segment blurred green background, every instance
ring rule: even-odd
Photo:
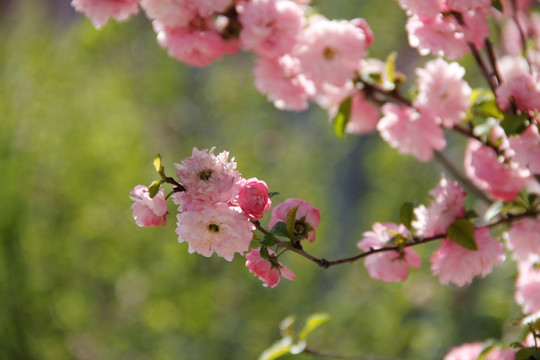
[[[369,278],[361,262],[324,270],[290,253],[282,259],[297,274],[297,282],[283,281],[274,289],[267,289],[248,272],[239,256],[232,262],[187,253],[187,244],[177,244],[174,215],[165,228],[138,228],[132,220],[128,193],[136,184],[149,184],[155,177],[151,159],[159,152],[170,175],[175,163],[190,155],[193,147],[231,151],[244,177],[259,177],[280,194],[273,203],[300,196],[320,209],[323,217],[315,242],[306,249],[317,256],[332,259],[357,254],[356,243],[375,221],[397,221],[401,202],[426,199],[426,192],[438,182],[441,169],[397,154],[376,136],[335,138],[324,112],[315,106],[302,113],[277,112],[252,86],[253,57],[244,53],[225,58],[204,69],[191,68],[172,59],[157,45],[150,23],[140,15],[120,24],[112,22],[97,32],[88,19],[72,10],[67,0],[0,1],[0,199],[0,359],[134,359],[253,359],[279,338],[278,323],[289,314],[296,314],[300,321],[313,312],[327,312],[332,320],[313,333],[309,345],[324,352],[363,355],[377,354],[382,359],[440,359],[450,346],[491,337],[514,340],[515,330],[508,321],[520,313],[513,301],[513,264],[509,262],[487,278],[463,289],[442,286],[429,273],[429,258],[437,244],[419,249],[424,262],[422,270],[413,270],[407,282],[389,285]],[[400,53],[398,68],[410,72],[420,59],[407,45],[404,14],[393,0],[378,1],[322,0],[314,3],[329,18],[366,17],[376,36],[370,55],[383,58],[394,48]],[[450,155],[459,158],[460,141],[451,137]],[[306,354],[282,359],[310,359]]]

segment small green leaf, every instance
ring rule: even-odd
[[[397,57],[397,52],[393,51],[387,57],[385,63],[385,71],[388,77],[388,79],[393,85],[395,82],[395,64]]]
[[[263,240],[260,241],[261,244],[265,246],[271,246],[275,245],[276,241],[275,237],[271,233],[267,233],[266,235],[265,233]]]
[[[414,204],[411,202],[406,202],[401,206],[400,211],[400,221],[408,230],[412,231],[412,227],[411,224],[414,219]]]
[[[149,190],[149,194],[151,198],[155,197],[160,189],[161,181],[157,180],[152,182],[148,189]]]
[[[329,315],[324,313],[316,313],[314,314],[313,314],[308,317],[304,326],[300,332],[299,337],[300,340],[305,340],[307,337],[311,332],[322,324],[326,322],[330,319]]]
[[[266,246],[262,246],[260,250],[260,256],[264,259],[269,259],[269,254],[268,250]]]
[[[273,360],[290,353],[290,351],[292,344],[292,339],[289,337],[284,337],[271,346],[271,347],[267,349],[259,356],[258,360]]]
[[[349,122],[352,104],[352,97],[349,97],[341,103],[339,107],[338,112],[334,118],[333,122],[333,126],[336,136],[340,138],[344,137],[346,127],[348,122]]]
[[[286,225],[287,231],[290,236],[291,240],[294,235],[295,231],[296,219],[296,214],[299,207],[299,205],[290,210],[287,214],[286,219]]]
[[[273,235],[280,236],[290,238],[286,225],[284,222],[277,222],[270,231],[270,233],[275,234]]]
[[[486,211],[484,215],[484,219],[485,221],[489,221],[494,218],[502,212],[504,208],[504,203],[500,201],[497,201],[492,204]]]
[[[495,9],[501,12],[503,12],[503,5],[501,0],[493,0],[492,5]]]
[[[280,322],[279,327],[282,335],[284,336],[288,336],[292,338],[295,337],[295,333],[293,327],[294,324],[296,319],[294,315],[289,315]]]
[[[157,154],[153,161],[153,166],[154,164],[155,169],[161,177],[165,177],[164,171],[164,167],[162,166],[162,162],[160,154]]]
[[[280,194],[279,192],[269,192],[268,196],[270,197],[268,198],[271,198]]]
[[[540,357],[536,357],[535,354],[534,348],[521,348],[515,355],[515,360],[530,360],[531,358],[540,360]]]
[[[476,211],[472,210],[467,210],[465,216],[465,218],[471,220],[479,217],[478,213]]]
[[[524,348],[525,346],[520,342],[517,341],[512,343],[509,346],[512,348],[516,349],[520,348]]]
[[[506,114],[500,124],[503,129],[508,136],[514,135],[518,135],[524,132],[529,124],[529,120],[527,116],[523,114],[519,115],[511,114]]]
[[[472,250],[477,250],[477,246],[474,237],[474,226],[469,220],[461,218],[463,219],[458,219],[447,228],[447,233],[449,240],[467,249]]]

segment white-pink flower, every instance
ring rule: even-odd
[[[164,194],[164,190],[160,189],[152,199],[149,194],[148,187],[142,185],[138,185],[130,191],[130,199],[134,201],[134,203],[131,208],[133,211],[133,217],[137,225],[142,227],[145,226],[164,226],[167,222],[167,206]]]
[[[429,193],[433,198],[433,202],[426,208],[423,204],[414,209],[417,220],[412,222],[412,226],[421,234],[426,237],[445,234],[447,229],[455,220],[464,216],[466,212],[464,200],[467,194],[458,183],[447,179],[443,174],[436,188],[432,189]]]
[[[111,17],[119,21],[125,21],[132,15],[138,13],[138,8],[139,0],[72,0],[71,4],[75,9],[76,11],[81,12],[90,18],[94,26],[99,29],[105,25]]]
[[[518,163],[521,167],[529,169],[534,174],[540,174],[540,137],[538,127],[536,124],[531,124],[523,133],[518,136],[508,138],[510,146],[514,153],[512,159]]]
[[[528,314],[534,313],[540,311],[540,269],[536,268],[534,264],[526,263],[521,263],[518,268],[519,274],[516,283],[515,301],[522,307],[523,313]]]
[[[320,88],[326,83],[336,86],[342,86],[348,81],[354,78],[355,72],[359,67],[360,61],[366,54],[366,48],[368,40],[365,30],[354,21],[344,21],[330,20],[320,17],[312,17],[308,26],[304,31],[293,53],[300,61],[301,67],[301,72],[314,82],[316,87]]]
[[[441,58],[438,58],[426,63],[424,68],[419,68],[416,70],[419,93],[414,102],[415,107],[428,116],[433,117],[438,123],[447,128],[451,128],[461,122],[470,106],[469,98],[471,94],[471,88],[463,78],[466,70],[456,62],[448,63]]]
[[[255,86],[258,91],[266,95],[270,101],[272,101],[275,107],[281,110],[288,110],[299,111],[307,109],[309,103],[309,99],[314,96],[316,91],[312,82],[308,80],[300,71],[299,63],[297,59],[289,55],[285,55],[276,59],[259,58],[256,66],[253,71],[255,78]]]
[[[386,251],[373,254],[365,257],[364,264],[368,272],[371,277],[386,282],[396,282],[403,281],[408,277],[409,267],[420,268],[421,264],[421,260],[417,253],[409,247],[405,247],[401,253],[397,251]],[[363,234],[363,239],[358,242],[357,246],[364,251],[379,249],[393,245],[388,242],[398,233],[406,237],[411,235],[409,231],[404,226],[391,223],[375,223],[373,226],[373,231],[368,231]]]
[[[286,218],[289,211],[298,206],[295,219],[295,224],[294,228],[296,236],[300,236],[304,239],[308,239],[310,242],[314,242],[316,235],[315,228],[319,225],[320,219],[320,211],[309,203],[301,199],[293,198],[289,198],[284,202],[274,207],[268,226],[271,228],[279,222],[286,222]]]
[[[240,41],[243,47],[251,50],[259,56],[271,58],[277,57],[289,52],[297,42],[300,35],[305,24],[305,20],[303,12],[300,6],[292,1],[284,0],[251,0],[253,1],[239,3],[236,8],[239,14],[239,19],[242,24],[242,29],[240,33]]]
[[[207,257],[211,256],[214,252],[219,256],[231,262],[236,252],[242,254],[248,250],[253,237],[252,230],[254,229],[253,225],[245,214],[237,207],[231,207],[223,203],[215,203],[213,204],[201,204],[190,211],[183,212],[177,215],[177,227],[176,231],[180,243],[187,242],[189,254],[195,252]]]
[[[524,218],[512,224],[505,237],[509,249],[513,250],[514,258],[521,262],[527,261],[533,258],[540,258],[540,220],[535,218]]]
[[[252,273],[260,279],[265,287],[269,286],[272,288],[276,286],[279,282],[281,276],[289,280],[294,281],[296,277],[289,268],[284,266],[275,259],[273,264],[272,261],[265,259],[260,256],[260,248],[256,249],[252,249],[249,253],[245,253],[246,262],[246,266],[249,270]],[[268,250],[270,256],[274,256],[275,254],[272,250]]]
[[[262,218],[265,212],[270,209],[272,202],[269,196],[268,188],[265,182],[257,179],[258,178],[253,178],[243,181],[242,186],[239,192],[237,200],[239,205],[244,212],[250,219],[255,220]]]
[[[141,0],[140,4],[149,19],[156,20],[161,24],[168,27],[188,27],[190,21],[192,21],[197,15],[191,8],[187,6],[185,1],[181,0]]]
[[[460,12],[467,12],[471,10],[483,9],[490,8],[492,4],[492,0],[446,0],[447,6],[452,10]]]
[[[224,151],[217,155],[214,155],[215,147],[208,150],[200,150],[194,148],[191,156],[185,159],[179,164],[175,164],[177,170],[177,175],[185,189],[184,201],[191,200],[198,200],[211,203],[232,201],[237,196],[241,186],[240,182],[241,178],[241,174],[235,170],[237,165],[233,158],[229,161],[229,153]]]
[[[441,284],[453,283],[461,287],[471,282],[474,277],[478,275],[483,277],[492,272],[493,267],[502,263],[505,259],[505,255],[502,244],[491,236],[487,227],[475,229],[474,236],[478,250],[470,250],[449,240],[448,238],[444,239],[439,248],[431,258],[431,269],[434,275],[438,275]]]
[[[377,130],[377,124],[380,117],[379,108],[376,106],[365,97],[363,93],[357,92],[352,98],[351,111],[349,121],[346,126],[345,131],[348,133],[360,135],[372,132]]]
[[[529,180],[530,173],[528,170],[515,166],[518,164],[507,164],[500,162],[494,149],[483,145],[478,140],[470,139],[466,149],[464,164],[466,174],[479,189],[487,191],[494,198],[506,201],[514,200]]]
[[[424,17],[433,17],[445,10],[446,8],[444,5],[444,0],[398,0],[399,4],[411,14]]]
[[[465,40],[465,36],[460,27],[453,18],[439,14],[433,17],[422,17],[414,15],[408,19],[406,26],[410,46],[418,49],[419,53],[422,55],[432,54],[438,56],[445,56],[450,60],[456,60],[462,58],[469,50]]]
[[[382,138],[392,147],[398,149],[400,153],[413,155],[421,161],[425,162],[432,159],[434,151],[439,151],[445,148],[446,142],[442,129],[434,120],[419,113],[414,108],[408,107],[400,107],[392,103],[387,103],[382,106],[383,117],[376,126]]]
[[[461,345],[457,347],[452,348],[450,352],[446,354],[443,360],[478,360],[479,357],[484,349],[484,344],[480,342],[475,342],[473,343],[466,343]],[[493,348],[487,351],[485,356],[485,360],[514,360],[516,350],[512,349],[508,349],[502,350],[497,348]]]

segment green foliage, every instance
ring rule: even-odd
[[[447,233],[449,240],[467,249],[472,250],[477,250],[476,242],[474,236],[474,225],[467,219],[457,219],[447,228]]]
[[[350,119],[351,110],[352,104],[352,97],[347,97],[340,105],[338,111],[333,120],[333,125],[334,131],[337,137],[340,138],[344,137],[345,133],[345,129]]]

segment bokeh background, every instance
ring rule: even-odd
[[[422,270],[413,270],[406,283],[386,284],[369,278],[361,262],[324,270],[291,253],[282,259],[298,276],[295,282],[284,280],[274,289],[264,288],[247,270],[238,255],[233,262],[187,253],[187,244],[177,244],[174,215],[164,228],[139,228],[132,220],[128,193],[136,184],[149,184],[156,176],[151,161],[159,152],[170,175],[175,163],[190,155],[193,147],[227,150],[235,157],[243,176],[264,179],[273,191],[281,192],[274,204],[293,196],[303,198],[322,210],[322,222],[317,231],[317,241],[306,249],[317,256],[332,259],[357,254],[356,243],[375,221],[396,221],[403,201],[426,200],[426,192],[438,182],[441,168],[399,155],[376,136],[337,138],[333,133],[327,114],[315,106],[302,113],[279,112],[254,89],[252,76],[253,56],[245,53],[227,57],[204,69],[191,68],[170,58],[157,44],[150,24],[141,14],[122,24],[111,22],[98,32],[85,17],[72,11],[68,0],[2,0],[0,10],[0,359],[136,359],[254,359],[280,337],[278,323],[293,313],[300,323],[312,312],[327,312],[332,319],[310,336],[309,346],[324,352],[388,359],[440,359],[452,345],[491,338],[511,341],[520,332],[510,324],[520,313],[513,301],[514,264],[509,261],[484,280],[477,280],[469,287],[442,286],[429,272],[429,258],[437,243],[418,249],[423,259]],[[376,37],[369,56],[384,58],[393,50],[399,51],[398,68],[410,74],[422,60],[409,48],[403,26],[406,18],[395,1],[321,0],[313,4],[329,18],[366,18]],[[449,135],[448,157],[460,159],[462,140]],[[310,359],[307,355],[283,356],[283,359]]]

